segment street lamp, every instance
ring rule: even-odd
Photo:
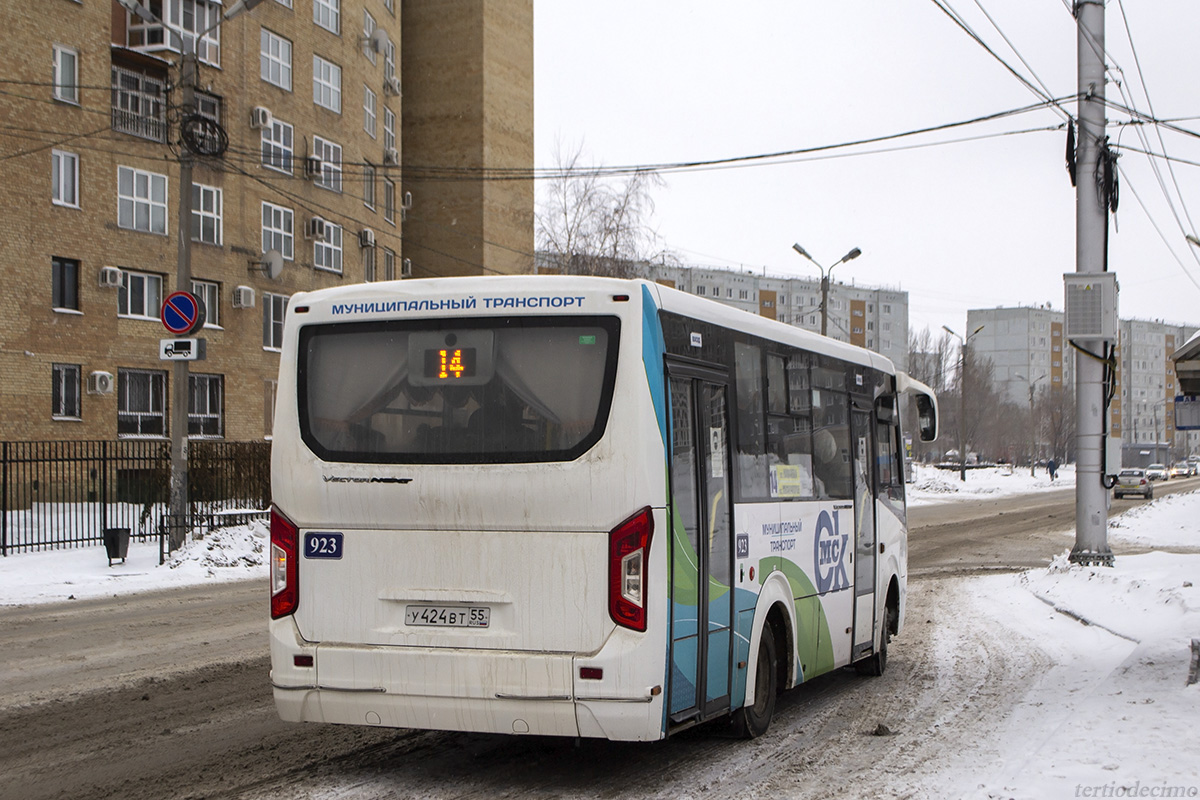
[[[840,264],[854,259],[861,255],[861,250],[855,247],[827,269],[823,267],[799,244],[795,243],[792,248],[802,256],[818,267],[821,272],[821,290],[822,294],[821,313],[821,333],[824,337],[827,333],[828,309],[829,277],[834,267]]]
[[[182,545],[189,506],[188,495],[188,411],[190,391],[189,362],[185,360],[173,361],[173,379],[170,429],[171,441],[170,513],[174,522],[170,530],[170,550]],[[171,27],[137,0],[117,0],[122,7],[145,22],[159,26],[177,37],[180,43],[181,134],[184,122],[196,112],[195,94],[197,79],[197,45],[224,22],[258,5],[262,0],[237,0],[211,25],[190,39]],[[191,291],[191,242],[193,175],[193,154],[189,148],[188,137],[181,136],[178,160],[180,165],[176,291]]]
[[[967,347],[973,337],[985,328],[984,324],[978,327],[964,338],[944,324],[943,329],[960,341],[960,402],[958,432],[958,443],[960,466],[960,480],[965,483],[966,477],[965,424],[965,402],[967,391],[966,354]]]
[[[1045,378],[1044,374],[1029,382],[1029,406],[1030,410],[1029,447],[1029,453],[1031,477],[1035,477],[1035,441],[1036,423],[1034,415],[1034,392],[1036,384],[1041,380]],[[1023,380],[1030,381],[1027,377],[1019,373],[1013,373],[1016,378]]]

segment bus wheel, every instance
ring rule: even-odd
[[[875,653],[871,656],[856,663],[855,666],[858,673],[871,676],[882,676],[886,671],[888,652],[888,643],[896,618],[897,612],[894,607],[888,606],[886,610],[880,644]]]
[[[744,706],[733,713],[733,726],[735,734],[743,738],[754,738],[766,733],[772,719],[778,691],[778,674],[776,649],[773,630],[770,624],[766,624],[763,628],[755,665],[755,674],[756,678],[753,704]]]

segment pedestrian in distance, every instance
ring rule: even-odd
[[[1051,481],[1053,482],[1056,477],[1057,467],[1058,467],[1057,463],[1054,459],[1050,459],[1047,463],[1047,467]]]

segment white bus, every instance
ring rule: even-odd
[[[285,322],[272,451],[271,681],[279,714],[288,721],[653,741],[705,721],[729,716],[743,735],[760,735],[771,722],[777,692],[847,664],[880,674],[905,614],[907,555],[899,393],[914,393],[924,440],[937,434],[934,394],[877,354],[649,282],[580,277],[513,276],[419,280],[347,286],[292,296]]]

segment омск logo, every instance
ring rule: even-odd
[[[814,559],[818,592],[823,593],[848,588],[850,584],[846,567],[846,553],[849,536],[840,534],[840,516],[836,510],[831,513],[823,510],[817,519],[814,549]]]

